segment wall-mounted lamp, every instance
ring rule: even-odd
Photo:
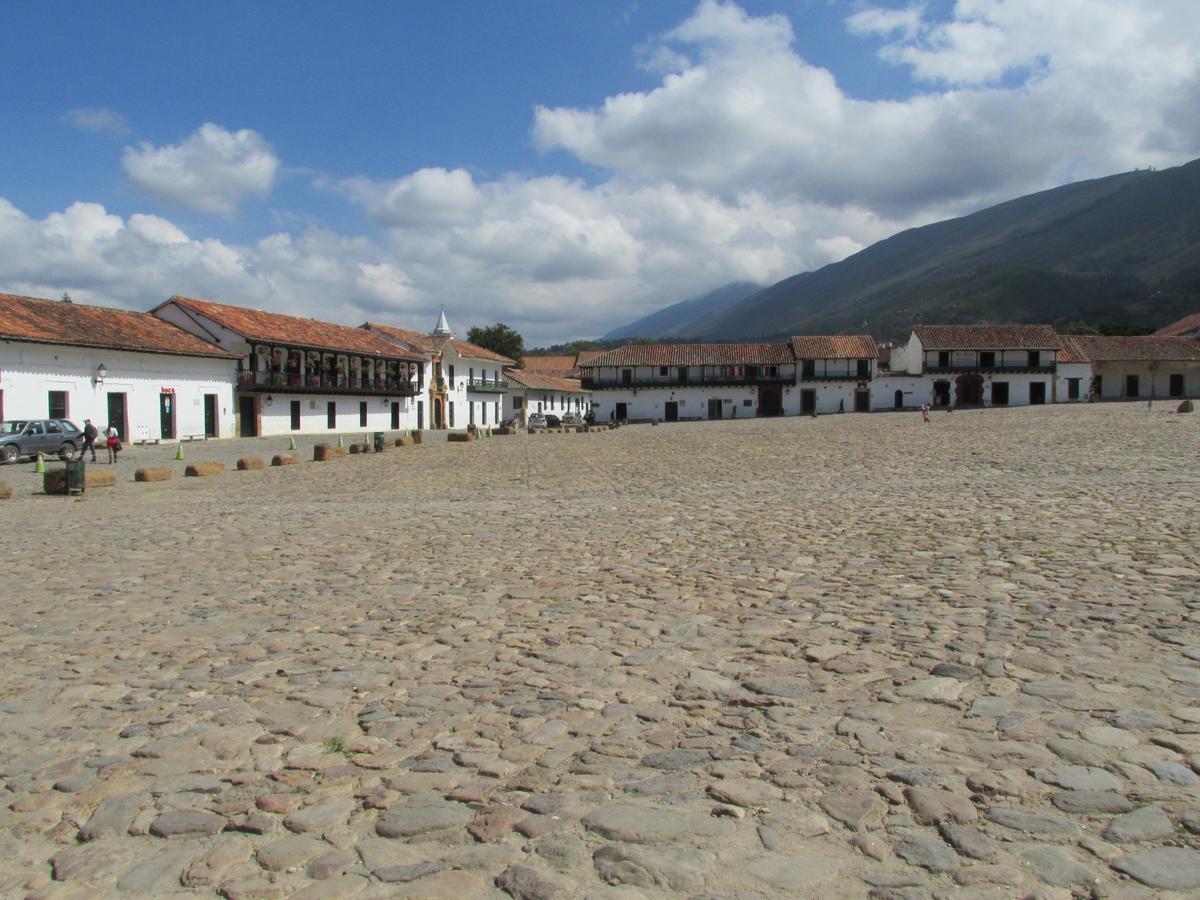
[[[93,378],[94,385],[103,385],[107,374],[107,370],[105,365],[102,362],[97,368],[96,372]]]
[[[268,407],[272,406],[273,402],[273,398],[269,393],[265,399],[265,405]]]
[[[383,398],[382,401],[382,406],[387,407],[389,403],[389,398]]]

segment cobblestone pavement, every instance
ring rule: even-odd
[[[1200,887],[1200,468],[1200,418],[1136,405],[943,413],[924,426],[916,413],[630,427],[610,433],[496,437],[467,445],[440,442],[322,463],[135,485],[134,465],[172,462],[174,446],[131,450],[119,464],[120,484],[73,499],[35,495],[30,465],[0,470],[17,489],[3,510],[4,601],[0,612],[0,892],[6,896],[85,897],[223,893],[227,897],[839,897],[1193,896]],[[185,445],[189,463],[282,451],[287,439]]]

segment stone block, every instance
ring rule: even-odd
[[[0,482],[0,499],[7,499],[11,498],[13,491],[12,484],[5,482]]]
[[[221,474],[225,471],[225,465],[222,463],[196,463],[186,466],[185,471],[185,477],[204,477],[213,476]]]
[[[1176,411],[1178,413],[1191,413],[1194,409],[1194,405],[1192,400],[1188,399],[1183,401],[1177,406]]]
[[[412,436],[412,440],[413,444],[418,445],[422,444],[422,435],[420,431],[413,431]]]
[[[280,466],[297,465],[299,461],[298,455],[293,453],[277,454],[271,458],[271,466]]]
[[[265,468],[264,460],[260,458],[244,457],[238,459],[236,465],[238,471],[259,470]]]
[[[136,469],[134,475],[135,482],[153,482],[169,480],[172,473],[169,467],[164,466],[162,467],[145,467]]]
[[[116,472],[110,468],[105,469],[85,468],[84,488],[113,486],[117,483]],[[43,473],[43,491],[48,494],[65,494],[66,469],[54,469]]]

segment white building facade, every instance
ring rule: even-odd
[[[154,315],[237,355],[235,376],[237,435],[242,437],[355,433],[419,428],[416,398],[421,394],[424,369],[422,356],[409,353],[368,330],[207,301],[175,296],[153,310]]]
[[[796,384],[794,389],[785,392],[785,415],[810,415],[870,411],[872,407],[872,390],[878,367],[877,351],[874,339],[867,335],[848,335],[844,336],[794,336],[789,340],[796,367]]]
[[[0,419],[66,418],[81,428],[87,418],[101,431],[111,424],[125,442],[232,436],[235,424],[233,400],[236,356],[148,314],[44,299],[0,295]]]
[[[582,420],[592,411],[592,392],[583,388],[580,380],[561,378],[523,369],[510,369],[505,372],[508,387],[504,395],[503,417],[505,422],[511,420],[522,427],[527,424],[529,415],[537,413],[559,416],[573,415]]]
[[[596,421],[665,421],[744,418],[786,415],[790,406],[798,410],[799,396],[794,397],[797,367],[789,345],[781,344],[678,344],[625,346],[580,362],[583,389],[592,391],[592,406]]]
[[[1067,335],[1062,338],[1064,349],[1060,357],[1067,356],[1071,360],[1072,374],[1080,380],[1082,399],[1097,401],[1200,398],[1200,341],[1187,337],[1158,336],[1093,336]]]
[[[928,393],[932,407],[995,407],[1045,404],[1055,402],[1057,361],[1062,342],[1050,325],[918,325],[914,329],[907,344],[893,352],[888,385],[880,385],[881,394],[905,389],[899,383],[893,388],[890,380],[918,376],[928,384]]]

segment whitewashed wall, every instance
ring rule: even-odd
[[[234,436],[235,410],[233,395],[236,361],[143,352],[103,350],[0,341],[0,389],[3,393],[3,417],[9,419],[49,417],[49,391],[67,392],[67,417],[81,428],[86,417],[102,431],[108,422],[108,395],[124,394],[128,434],[121,435],[123,441],[161,439],[160,394],[174,390],[176,436],[205,434],[204,394],[217,396],[217,430],[220,437]],[[108,370],[103,385],[92,381],[101,363]]]
[[[350,395],[326,395],[273,393],[259,397],[260,436],[264,437],[309,434],[345,435],[356,440],[365,433],[377,431],[392,431],[391,402],[400,402],[400,430],[416,429],[416,409],[417,397],[362,397]],[[291,428],[291,401],[300,402],[300,429]],[[327,417],[327,405],[330,401],[336,404],[336,426],[329,427]],[[360,424],[360,403],[367,403],[367,425]],[[266,402],[268,395],[271,399],[270,406]]]
[[[1089,402],[1090,396],[1092,373],[1092,365],[1088,363],[1059,363],[1055,378],[1056,384],[1055,403],[1084,403]],[[1079,398],[1072,400],[1068,398],[1069,388],[1068,379],[1079,378]]]
[[[871,384],[871,401],[873,410],[895,410],[895,391],[902,391],[902,408],[908,410],[918,409],[923,405],[932,405],[932,378],[888,374],[877,377]]]
[[[1093,364],[1094,374],[1101,376],[1101,398],[1106,400],[1127,399],[1170,399],[1170,373],[1180,373],[1184,375],[1184,397],[1195,398],[1200,396],[1200,363],[1158,363],[1153,371],[1149,362],[1130,361],[1126,362],[1101,362]],[[1126,396],[1126,375],[1138,375],[1138,391],[1136,396]]]
[[[757,417],[758,395],[757,386],[698,386],[693,388],[660,389],[656,388],[620,389],[596,389],[592,395],[596,422],[606,422],[614,415],[616,403],[623,402],[628,405],[627,418],[631,420],[664,419],[665,402],[672,400],[680,402],[679,415],[681,419],[707,419],[708,399],[713,398],[723,399],[723,419]],[[784,394],[785,403],[792,398]],[[792,395],[796,395],[796,388],[791,388]]]

